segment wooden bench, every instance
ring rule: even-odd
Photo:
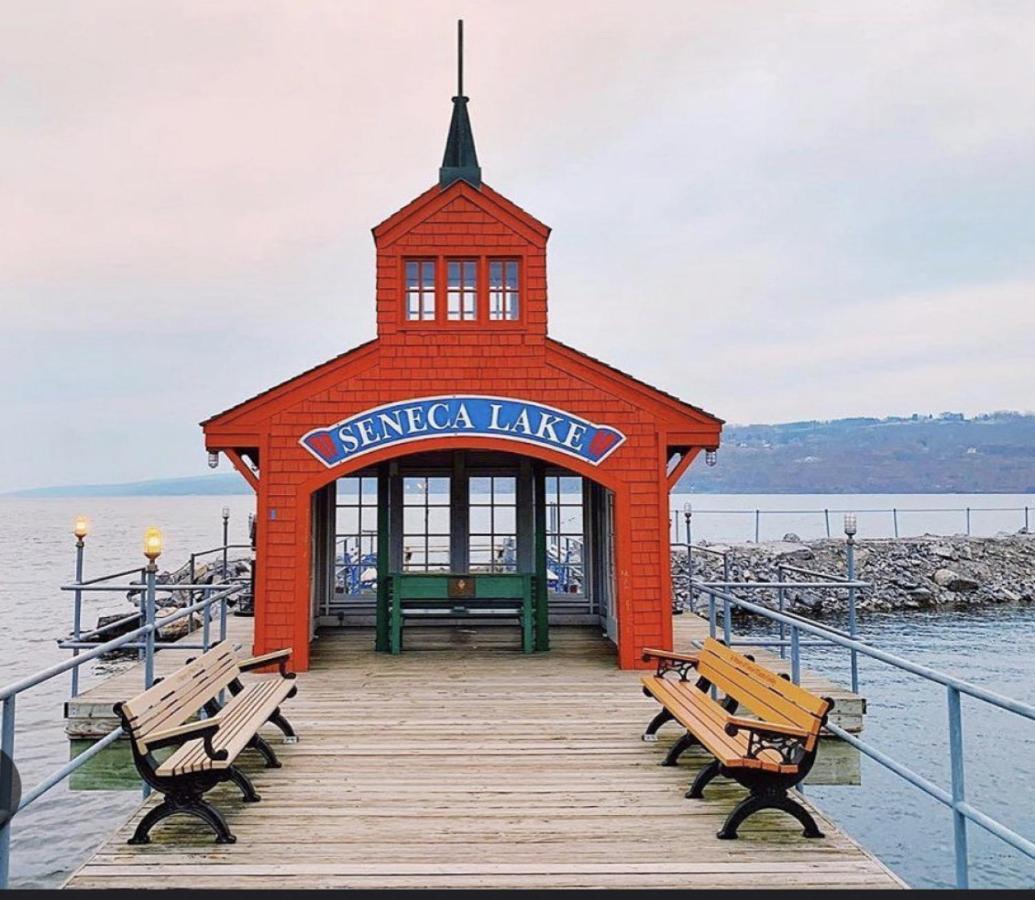
[[[163,795],[163,801],[144,815],[129,844],[149,844],[149,831],[164,818],[180,813],[197,817],[215,830],[217,843],[232,843],[236,840],[219,811],[203,799],[203,795],[222,781],[231,781],[240,788],[246,803],[261,800],[250,780],[234,763],[245,749],[254,749],[264,757],[267,767],[277,768],[281,765],[269,743],[257,733],[267,721],[281,729],[287,743],[298,739],[280,710],[281,703],[297,693],[293,674],[285,670],[292,651],[288,648],[239,662],[229,643],[222,642],[137,696],[114,707],[130,740],[135,765],[144,782]],[[280,671],[242,685],[239,675],[277,663]],[[155,750],[175,748],[165,760],[156,759]],[[220,704],[220,695],[229,692],[225,703]],[[207,718],[193,719],[202,710]]]
[[[486,573],[466,574],[423,573],[391,575],[389,586],[389,649],[392,654],[399,654],[403,647],[403,632],[405,621],[436,618],[515,619],[520,626],[523,652],[530,653],[536,649],[535,596],[534,577],[528,574],[512,573]]]
[[[707,784],[719,775],[734,779],[751,792],[731,813],[717,837],[734,840],[743,821],[762,809],[780,809],[800,820],[807,838],[824,837],[810,813],[787,793],[812,769],[818,746],[820,731],[834,702],[828,698],[821,698],[769,670],[717,640],[708,637],[699,653],[683,654],[644,649],[643,660],[657,662],[656,673],[642,677],[643,692],[663,705],[642,736],[645,741],[655,741],[658,728],[674,719],[687,730],[671,749],[662,765],[675,765],[683,752],[697,743],[715,758],[700,770],[685,796],[700,799]],[[741,705],[759,718],[745,718],[735,714]],[[721,702],[712,698],[712,687],[722,694]]]

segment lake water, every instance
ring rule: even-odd
[[[221,508],[231,507],[231,542],[244,542],[250,496],[0,500],[0,684],[68,658],[54,641],[71,627],[71,597],[57,588],[72,579],[74,567],[73,517],[84,512],[92,520],[86,555],[86,577],[123,568],[141,562],[140,541],[145,527],[154,524],[164,529],[166,565],[176,568],[192,551],[221,543]],[[1035,640],[1035,608],[997,607],[986,611],[872,616],[862,621],[861,632],[871,643],[1035,704],[1035,665],[1030,649]],[[810,798],[914,886],[949,886],[953,872],[951,818],[945,808],[864,758],[862,786],[808,788]],[[70,792],[66,781],[17,817],[13,826],[12,884],[24,886],[53,886],[60,883],[138,804],[137,791]],[[964,699],[968,800],[1030,837],[1035,831],[1035,724]],[[870,703],[864,738],[909,763],[916,770],[947,787],[945,691],[875,662],[862,662],[862,688]],[[1023,508],[1030,496],[737,496],[698,495],[689,499],[703,510],[774,509],[794,510],[965,507]],[[68,695],[67,675],[19,697],[16,759],[26,786],[31,786],[68,760],[60,706]],[[1035,864],[971,826],[972,883],[976,886],[1025,887],[1035,884]],[[742,540],[753,538],[754,514],[701,514],[694,519],[695,539]],[[821,514],[775,514],[762,539],[792,530],[807,538],[826,531]],[[974,534],[1018,529],[1023,523],[1016,511],[971,515]],[[846,681],[847,663],[840,652],[807,648],[805,664]],[[85,603],[84,623],[92,623],[99,613],[128,611],[125,599],[91,597]],[[964,531],[962,523],[943,525],[945,514],[915,513],[913,531]],[[860,516],[860,537],[877,536],[881,519]],[[683,497],[676,497],[672,508],[682,510]]]

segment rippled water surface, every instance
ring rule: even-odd
[[[86,577],[140,562],[139,542],[145,526],[161,525],[166,538],[165,560],[177,567],[190,551],[220,544],[220,509],[226,504],[232,509],[231,541],[242,541],[251,499],[227,497],[0,500],[0,682],[5,683],[67,658],[53,640],[71,626],[71,598],[56,589],[73,577],[72,518],[82,511],[91,516]],[[986,611],[874,616],[862,622],[862,634],[878,646],[1035,704],[1035,608],[1000,607]],[[913,886],[948,886],[953,878],[951,818],[946,809],[875,764],[864,760],[862,786],[809,788],[809,796]],[[136,791],[70,792],[65,782],[16,818],[13,830],[12,882],[26,886],[58,885],[138,803]],[[980,808],[1031,838],[1035,831],[1035,724],[964,698],[968,798]],[[869,701],[865,738],[941,785],[949,786],[945,690],[875,662],[862,662],[862,689]],[[26,784],[30,786],[68,760],[60,708],[68,693],[67,675],[19,697],[16,759]],[[1035,884],[1035,865],[973,826],[970,830],[973,885],[1025,887]],[[842,652],[808,647],[805,663],[840,679],[848,677]],[[92,624],[98,613],[129,610],[125,599],[90,598],[83,622]],[[827,498],[830,507],[841,505],[841,498]]]

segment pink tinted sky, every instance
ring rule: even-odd
[[[123,480],[204,470],[198,420],[372,336],[373,251],[369,228],[434,182],[441,156],[454,86],[454,19],[467,20],[467,91],[485,180],[550,224],[551,332],[734,422],[1033,406],[1035,136],[1035,8],[1023,3],[376,2],[93,2],[0,3],[3,72],[0,76],[0,366],[4,430],[40,439],[2,444],[0,490],[39,484]]]

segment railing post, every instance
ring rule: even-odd
[[[3,700],[0,728],[3,732],[0,736],[0,776],[0,803],[3,809],[10,809],[14,804],[14,781],[15,775],[14,758],[15,715],[16,694],[12,694]],[[14,811],[0,827],[0,889],[8,888],[10,853],[10,831]]]
[[[155,631],[156,613],[155,583],[156,579],[157,566],[152,560],[147,567],[146,576],[145,607],[145,624],[150,627],[145,636],[145,689],[152,687],[154,683],[154,662],[156,630]]]
[[[692,527],[692,509],[691,504],[687,503],[684,507],[685,532],[687,551],[687,561],[689,582],[688,585],[688,600],[691,613],[695,611],[695,601],[693,583]],[[678,531],[678,517],[677,519],[677,533]]]
[[[960,693],[958,689],[950,685],[947,689],[948,693],[948,714],[953,810],[955,862],[956,885],[957,889],[969,889],[969,867],[966,816],[954,807],[963,802],[965,797],[963,741]]]
[[[206,589],[202,589],[202,597],[204,604],[202,607],[203,625],[203,636],[202,641],[203,647],[203,651],[206,652],[210,649],[210,632],[211,610],[211,604],[207,602],[209,593]]]
[[[755,543],[759,543],[760,539],[760,510],[756,508],[755,513]]]
[[[230,512],[228,507],[224,507],[222,511],[222,519],[223,529],[222,533],[223,539],[223,550],[222,554],[223,574],[223,580],[228,582],[228,540],[229,518]]]
[[[724,618],[723,625],[724,641],[727,646],[731,646],[732,641],[731,630],[731,606],[728,599],[724,596],[723,601],[723,612]]]
[[[831,536],[831,529],[830,522],[829,509],[824,508],[824,513],[825,517],[826,537],[829,539]]]
[[[794,684],[800,684],[800,656],[799,633],[797,626],[792,625],[790,629],[791,633],[791,679]]]
[[[781,563],[777,569],[777,580],[782,584],[778,589],[778,611],[782,614],[785,610],[786,589],[783,586],[785,575],[784,567]],[[785,643],[786,631],[784,622],[782,620],[779,624],[780,645],[779,650],[781,659],[786,658],[786,648]]]
[[[1025,505],[1024,510],[1024,527],[1026,532],[1030,531],[1029,530],[1029,507]]]
[[[708,611],[709,631],[710,637],[715,638],[717,629],[716,620],[716,604],[714,594],[710,593],[708,595]]]
[[[966,509],[966,533],[968,537],[971,535],[971,510],[969,506]]]
[[[893,516],[893,524],[894,536],[896,539],[899,538],[899,526],[898,521],[897,508],[892,508]]]
[[[79,642],[81,635],[82,591],[78,588],[74,593],[74,609],[73,636],[75,641]],[[85,545],[83,537],[77,537],[76,546],[75,581],[77,585],[82,584],[84,561],[84,549]],[[77,697],[79,692],[79,667],[75,666],[71,671],[71,698]],[[74,648],[73,653],[74,658],[80,654],[79,648]]]
[[[189,557],[189,583],[194,586],[196,579],[196,555],[192,552]],[[194,630],[193,614],[187,617],[187,633],[192,634]],[[195,601],[195,596],[192,588],[187,595],[188,599],[187,606],[193,605]]]
[[[848,589],[848,626],[849,634],[853,640],[857,637],[856,589],[851,585]],[[855,562],[855,543],[854,534],[848,534],[846,547],[847,577],[850,582],[854,582],[856,569]],[[850,653],[851,679],[851,688],[853,693],[858,693],[859,684],[858,669],[858,652],[851,648]]]
[[[225,593],[221,600],[220,605],[219,639],[221,643],[227,639],[227,618],[228,614],[227,605],[228,599]]]
[[[146,568],[141,570],[141,574],[144,586],[138,594],[138,599],[139,617],[141,626],[147,623],[147,590],[146,586],[148,577]],[[146,657],[146,640],[138,646],[138,661],[144,661]]]

